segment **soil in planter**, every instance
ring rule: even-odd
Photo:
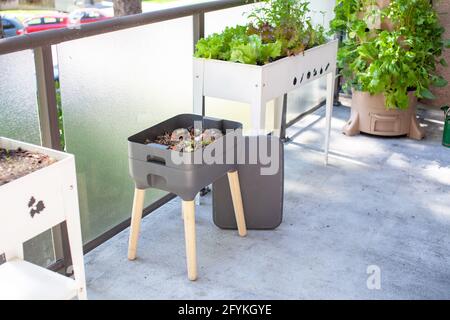
[[[149,138],[144,142],[147,144],[154,143],[166,146],[170,150],[182,152],[192,152],[207,146],[223,136],[223,134],[220,130],[216,129],[206,129],[204,130],[194,129],[194,127],[190,127],[188,128],[180,128],[175,130],[170,133],[166,132],[162,135],[158,136],[152,142]]]
[[[44,154],[24,150],[20,148],[15,150],[11,150],[0,148],[0,186],[19,178],[52,164],[57,161],[56,160]]]

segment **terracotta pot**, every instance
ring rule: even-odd
[[[357,91],[353,90],[351,118],[345,126],[343,131],[346,135],[353,136],[361,132],[381,136],[399,136],[406,135],[413,139],[420,140],[424,138],[424,132],[417,121],[416,114],[417,98],[412,91],[409,93],[410,103],[408,110],[386,109],[384,95],[371,95],[370,93]]]

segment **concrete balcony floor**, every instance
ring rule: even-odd
[[[365,135],[350,137],[343,136],[340,130],[349,116],[349,108],[339,107],[334,112],[330,165],[325,168],[320,150],[324,131],[324,109],[309,116],[287,131],[295,140],[286,146],[285,181],[285,208],[283,225],[273,231],[249,231],[247,238],[239,238],[237,232],[218,229],[212,222],[211,198],[206,197],[197,212],[197,240],[199,279],[195,282],[188,281],[186,272],[184,238],[179,199],[172,201],[143,220],[137,260],[131,263],[126,259],[128,229],[86,255],[88,294],[91,299],[450,299],[450,150],[441,146],[442,128],[442,115],[437,111],[420,111],[421,121],[427,128],[427,139],[419,142],[403,138],[378,138]],[[381,290],[369,290],[367,286],[367,269],[368,265],[377,265],[381,271]]]

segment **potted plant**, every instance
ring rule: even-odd
[[[252,128],[256,132],[265,129],[265,115],[266,103],[322,76],[328,75],[330,79],[334,77],[338,42],[326,39],[323,25],[313,26],[308,2],[299,0],[266,0],[248,15],[249,23],[244,26],[237,26],[233,28],[226,28],[221,34],[214,34],[197,42],[194,63],[194,113],[202,114],[203,96],[217,97],[251,104]],[[281,122],[280,109],[278,106],[275,118],[277,127]]]
[[[338,64],[346,81],[345,86],[352,89],[352,116],[344,128],[344,134],[353,135],[362,132],[385,136],[407,135],[414,139],[421,139],[425,136],[416,119],[416,105],[419,98],[433,99],[434,97],[430,90],[431,86],[442,87],[447,85],[447,81],[436,74],[436,65],[439,63],[446,66],[446,61],[441,57],[444,47],[449,45],[442,38],[444,30],[439,23],[438,15],[428,0],[338,0],[335,10],[336,16],[331,23],[332,32],[343,32],[346,36],[338,53]]]

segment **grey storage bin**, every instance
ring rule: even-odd
[[[270,136],[260,136],[256,137],[244,137],[246,146],[244,150],[238,150],[238,152],[246,152],[245,156],[248,161],[249,157],[249,146],[250,140],[261,139],[267,139],[268,145],[278,149],[279,171],[274,175],[261,175],[261,168],[267,167],[262,164],[259,156],[256,164],[238,164],[237,169],[239,173],[239,177],[244,207],[246,224],[248,229],[275,229],[281,224],[283,215],[284,171],[284,147],[279,138]],[[237,229],[228,181],[226,175],[213,183],[213,219],[215,224],[222,229]]]
[[[217,164],[195,163],[194,159],[203,159],[203,153],[213,153],[225,160],[227,152],[235,152],[235,143],[227,144],[227,141],[234,140],[240,131],[227,132],[226,130],[234,130],[242,128],[242,124],[232,121],[222,120],[191,114],[181,114],[132,136],[128,140],[130,174],[138,189],[154,188],[174,193],[186,201],[191,201],[201,189],[224,175],[228,172],[236,169],[236,164]],[[203,129],[220,129],[224,136],[206,147],[189,153],[180,153],[169,149],[165,146],[153,143],[146,143],[167,132],[171,132],[176,129],[194,127],[194,121],[201,121]],[[174,162],[173,152],[184,158],[183,163]]]

